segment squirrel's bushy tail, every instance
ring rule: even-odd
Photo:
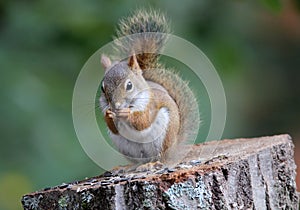
[[[151,10],[142,10],[142,9],[134,12],[132,15],[121,20],[118,26],[117,31],[117,39],[115,40],[116,48],[129,57],[133,54],[136,54],[137,60],[142,70],[157,67],[156,64],[158,64],[159,53],[162,49],[165,43],[167,38],[167,34],[170,33],[169,24],[165,17],[161,13],[157,11]]]

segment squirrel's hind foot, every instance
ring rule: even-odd
[[[164,168],[165,165],[159,161],[155,161],[157,162],[150,162],[142,164],[136,167],[135,171],[138,172],[156,171]]]
[[[159,161],[155,161],[157,162],[150,162],[142,164],[131,164],[123,166],[118,166],[114,168],[110,171],[113,174],[122,174],[132,172],[142,172],[155,171],[163,169],[165,165]]]

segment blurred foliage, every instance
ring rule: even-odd
[[[279,11],[281,10],[282,6],[282,4],[280,0],[262,0],[263,3],[268,7],[274,11],[278,12]]]
[[[78,142],[73,128],[71,111],[72,93],[76,78],[86,60],[99,48],[111,40],[117,20],[136,8],[146,6],[157,8],[167,13],[172,23],[174,34],[191,41],[206,53],[218,71],[224,84],[228,102],[228,117],[224,137],[228,138],[257,136],[284,133],[290,133],[297,144],[300,138],[299,126],[300,112],[300,71],[300,29],[299,0],[224,1],[222,0],[208,1],[186,0],[183,5],[180,0],[152,1],[112,1],[96,0],[80,1],[32,0],[20,1],[0,1],[0,67],[1,71],[0,82],[1,113],[0,172],[0,209],[14,209],[21,208],[20,201],[21,195],[30,191],[99,174],[102,170],[88,158]],[[206,103],[203,107],[204,124],[209,117],[209,107]]]

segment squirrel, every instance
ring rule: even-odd
[[[168,37],[169,31],[169,24],[164,15],[157,11],[151,10],[137,10],[130,16],[121,20],[117,32],[117,38],[115,41],[116,49],[128,55],[126,59],[113,61],[107,56],[103,54],[101,57],[101,63],[105,70],[104,77],[101,84],[100,106],[111,138],[117,149],[121,153],[134,163],[145,163],[157,161],[166,162],[179,152],[182,144],[191,138],[195,138],[198,131],[200,120],[197,100],[187,82],[182,80],[178,75],[171,70],[166,68],[159,61],[159,53],[163,48]],[[121,38],[130,36],[124,41],[120,41]]]

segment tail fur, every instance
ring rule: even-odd
[[[115,41],[117,49],[122,51],[125,55],[130,56],[133,54],[136,54],[137,60],[142,70],[151,68],[155,68],[159,58],[159,53],[162,49],[167,39],[167,34],[170,33],[168,21],[166,19],[160,12],[152,10],[136,10],[132,15],[121,20],[118,26],[117,31],[117,35],[118,39]]]

